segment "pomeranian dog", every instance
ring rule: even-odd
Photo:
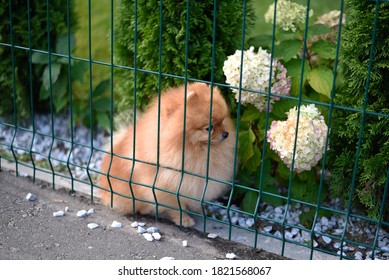
[[[187,85],[186,106],[186,119],[184,119],[185,95],[185,86],[169,89],[161,95],[160,106],[156,99],[136,123],[135,130],[135,151],[134,148],[134,126],[129,127],[114,135],[113,144],[113,157],[109,154],[105,155],[102,161],[102,172],[107,175],[100,175],[101,193],[102,202],[107,205],[111,205],[111,197],[115,209],[125,214],[136,212],[142,214],[155,214],[158,204],[158,213],[162,213],[176,224],[188,227],[196,224],[186,211],[202,212],[201,200],[214,200],[223,195],[228,189],[226,182],[231,182],[234,171],[235,137],[236,132],[226,103],[217,87],[213,87],[212,110],[212,119],[210,123],[211,88],[203,83],[192,83]],[[158,121],[158,106],[160,110],[160,121]],[[208,159],[208,145],[210,149]]]

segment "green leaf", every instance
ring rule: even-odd
[[[315,24],[311,26],[309,26],[308,35],[308,40],[311,40],[313,36],[318,35],[326,34],[332,31],[330,28],[325,25],[321,24]]]
[[[34,52],[31,57],[31,59],[32,63],[37,64],[48,64],[49,62],[48,54],[44,53]]]
[[[70,33],[69,37],[68,34],[60,36],[57,40],[56,47],[55,49],[56,53],[61,54],[68,55],[69,53],[68,44],[70,39],[70,54],[73,50],[75,45],[75,37],[73,33]]]
[[[255,136],[254,132],[250,129],[249,130],[240,132],[239,135],[239,148],[238,153],[239,151],[239,157],[243,165],[254,155],[253,143],[255,140]]]
[[[42,85],[40,89],[39,96],[39,100],[42,101],[47,99],[47,97],[48,99],[50,95],[50,91],[48,90]]]
[[[304,64],[304,68],[302,68],[302,60],[300,59],[292,59],[286,63],[285,66],[287,69],[287,75],[291,77],[291,95],[294,96],[298,96],[299,94],[300,88],[300,84],[302,84],[302,90],[304,90],[304,86],[307,76],[307,74],[309,70],[308,62],[306,59]],[[301,81],[301,74],[303,70],[303,76]]]
[[[335,45],[325,41],[317,41],[312,45],[311,50],[315,53],[322,58],[326,59],[330,59],[334,60],[336,56],[336,47]]]
[[[43,84],[46,90],[49,90],[51,84],[52,86],[57,80],[59,76],[61,68],[61,64],[57,63],[52,63],[51,66],[49,65],[46,66],[43,73]],[[50,78],[50,69],[51,71],[51,81]]]
[[[263,187],[263,191],[262,195],[261,202],[263,201],[273,205],[280,205],[284,204],[284,199],[273,195],[280,195],[279,190],[277,186],[273,184],[269,184]]]
[[[258,109],[256,107],[249,105],[244,112],[241,118],[241,122],[250,122],[256,120],[260,118],[260,113]]]
[[[53,103],[56,113],[58,113],[63,110],[66,105],[68,104],[69,100],[66,94],[68,91],[68,82],[67,75],[61,75],[53,86],[52,90],[53,94]]]
[[[109,112],[111,107],[110,104],[110,98],[104,97],[102,98],[96,99],[93,103],[93,109],[99,112]]]
[[[282,41],[279,45],[275,46],[275,48],[274,53],[275,57],[279,58],[285,61],[286,62],[295,57],[302,47],[302,42],[297,39],[293,39],[295,40],[290,40]]]
[[[332,86],[333,78],[333,73],[331,70],[324,68],[315,68],[311,70],[310,70],[307,76],[307,80],[308,80],[310,86],[317,92],[329,98],[330,98]]]
[[[258,197],[258,193],[256,191],[252,191],[248,190],[245,195],[241,203],[243,210],[249,214],[254,214],[254,213],[256,209],[256,205]]]
[[[253,173],[257,170],[261,163],[261,152],[258,146],[254,145],[252,145],[253,154],[249,159],[248,158],[244,164],[244,167],[250,171],[252,173]]]
[[[75,80],[76,80],[82,83],[84,78],[85,71],[87,70],[89,66],[87,62],[83,62],[79,61],[77,63],[76,61],[72,67],[72,79]]]
[[[106,91],[108,88],[110,84],[110,82],[107,78],[106,80],[101,81],[96,87],[93,92],[93,97],[96,98],[103,96]]]
[[[103,128],[107,130],[111,129],[110,128],[110,120],[106,113],[100,112],[99,111],[96,115],[97,123]]]
[[[273,114],[276,119],[281,120],[285,120],[287,117],[286,113],[292,108],[296,106],[297,106],[298,102],[297,100],[286,99],[282,99],[278,101],[277,101],[273,108],[272,114]]]

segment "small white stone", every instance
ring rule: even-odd
[[[219,236],[215,233],[210,233],[206,236],[209,238],[214,239],[218,237]]]
[[[318,242],[317,244],[316,240],[313,240],[313,247],[316,247],[314,248],[318,247]]]
[[[333,243],[335,244],[333,245],[335,249],[339,249],[340,247],[340,243],[339,242],[335,242],[337,243]]]
[[[159,240],[161,239],[161,234],[159,232],[155,232],[151,234],[154,239],[158,241]]]
[[[131,223],[131,227],[133,228],[137,228],[139,224],[137,223],[139,222],[134,221],[136,222]]]
[[[292,228],[291,232],[293,236],[297,235],[299,233],[299,229],[295,228]]]
[[[35,201],[37,198],[34,194],[30,193],[28,193],[26,197],[27,200],[31,201]]]
[[[69,211],[69,207],[66,206],[65,208],[65,212],[68,212]]]
[[[248,218],[246,221],[246,225],[249,227],[253,226],[254,224],[255,223],[253,218]]]
[[[56,211],[58,212],[53,212],[53,216],[56,217],[60,217],[64,216],[64,211]]]
[[[92,208],[88,210],[87,213],[89,215],[94,213],[95,212],[93,208]]]
[[[153,238],[152,234],[148,233],[144,233],[143,235],[146,240],[150,242],[154,241],[154,236]]]
[[[121,228],[122,227],[122,223],[115,221],[113,221],[111,225],[112,228]]]
[[[226,256],[227,259],[234,259],[238,257],[233,253],[227,253]]]
[[[235,216],[231,218],[231,222],[232,224],[236,224],[238,222],[239,218]]]
[[[331,238],[326,236],[322,236],[323,241],[327,244],[329,244],[333,241],[332,240]]]
[[[364,259],[363,258],[363,254],[359,251],[357,251],[357,253],[356,251],[354,255],[355,259],[360,260]]]
[[[147,224],[143,222],[138,222],[138,226],[139,226],[143,227]]]
[[[274,212],[278,214],[282,214],[283,212],[283,211],[281,207],[276,207],[274,210]]]
[[[321,225],[326,226],[328,226],[329,221],[327,217],[321,217],[320,221]]]
[[[289,231],[285,231],[285,238],[290,239],[292,239],[294,235],[290,232]]]
[[[341,250],[339,250],[338,249],[337,254],[339,257],[342,253],[342,256],[346,256],[348,255],[344,252],[341,253]]]
[[[389,246],[383,246],[385,247],[380,247],[380,249],[384,251],[388,251],[389,253]]]
[[[343,229],[335,229],[333,233],[333,235],[342,235],[343,233]]]
[[[94,229],[96,228],[99,227],[99,225],[95,223],[90,223],[87,225],[89,227],[87,228]]]
[[[278,231],[277,230],[274,234],[275,237],[282,238],[282,236],[281,232]]]
[[[266,232],[269,232],[273,229],[272,226],[267,226],[262,229]]]
[[[147,227],[147,232],[150,233],[155,233],[160,232],[159,228],[153,227],[149,227],[148,229]]]
[[[146,229],[142,228],[144,227],[138,226],[138,230],[137,228],[139,234],[143,234],[147,232]]]
[[[247,228],[246,222],[245,218],[239,218],[238,222],[239,224],[239,226]]]
[[[164,257],[159,260],[175,260],[175,258],[173,257]]]
[[[183,240],[182,242],[182,246],[187,247],[188,245],[188,244],[187,240]]]
[[[85,210],[81,210],[77,212],[77,217],[85,217],[87,215],[87,211]]]

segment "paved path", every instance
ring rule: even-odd
[[[15,177],[13,173],[2,171],[0,177],[0,259],[109,259],[160,259],[168,256],[177,259],[225,259],[226,253],[234,253],[241,259],[280,259],[280,256],[220,238],[214,240],[207,238],[205,234],[191,229],[182,229],[168,222],[156,221],[152,218],[139,216],[124,217],[101,205],[92,205],[88,197],[80,194],[72,195],[65,189],[53,190],[48,183],[40,182],[33,184],[29,178]],[[135,220],[139,222],[145,222],[147,228],[152,226],[160,228],[162,236],[160,241],[149,242],[129,225]],[[78,210],[94,208],[95,213],[83,218],[76,217]],[[65,209],[66,206],[70,210],[62,217],[53,217],[53,212]],[[37,200],[33,202],[24,199],[29,192],[37,195]],[[121,222],[124,226],[118,229],[109,227],[114,220]],[[100,225],[97,229],[92,230],[87,227],[87,223],[96,223]],[[182,247],[182,240],[187,240],[188,246]]]

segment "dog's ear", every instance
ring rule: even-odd
[[[195,91],[189,91],[187,94],[187,103],[195,102],[199,99],[197,98],[199,97],[197,92]]]

